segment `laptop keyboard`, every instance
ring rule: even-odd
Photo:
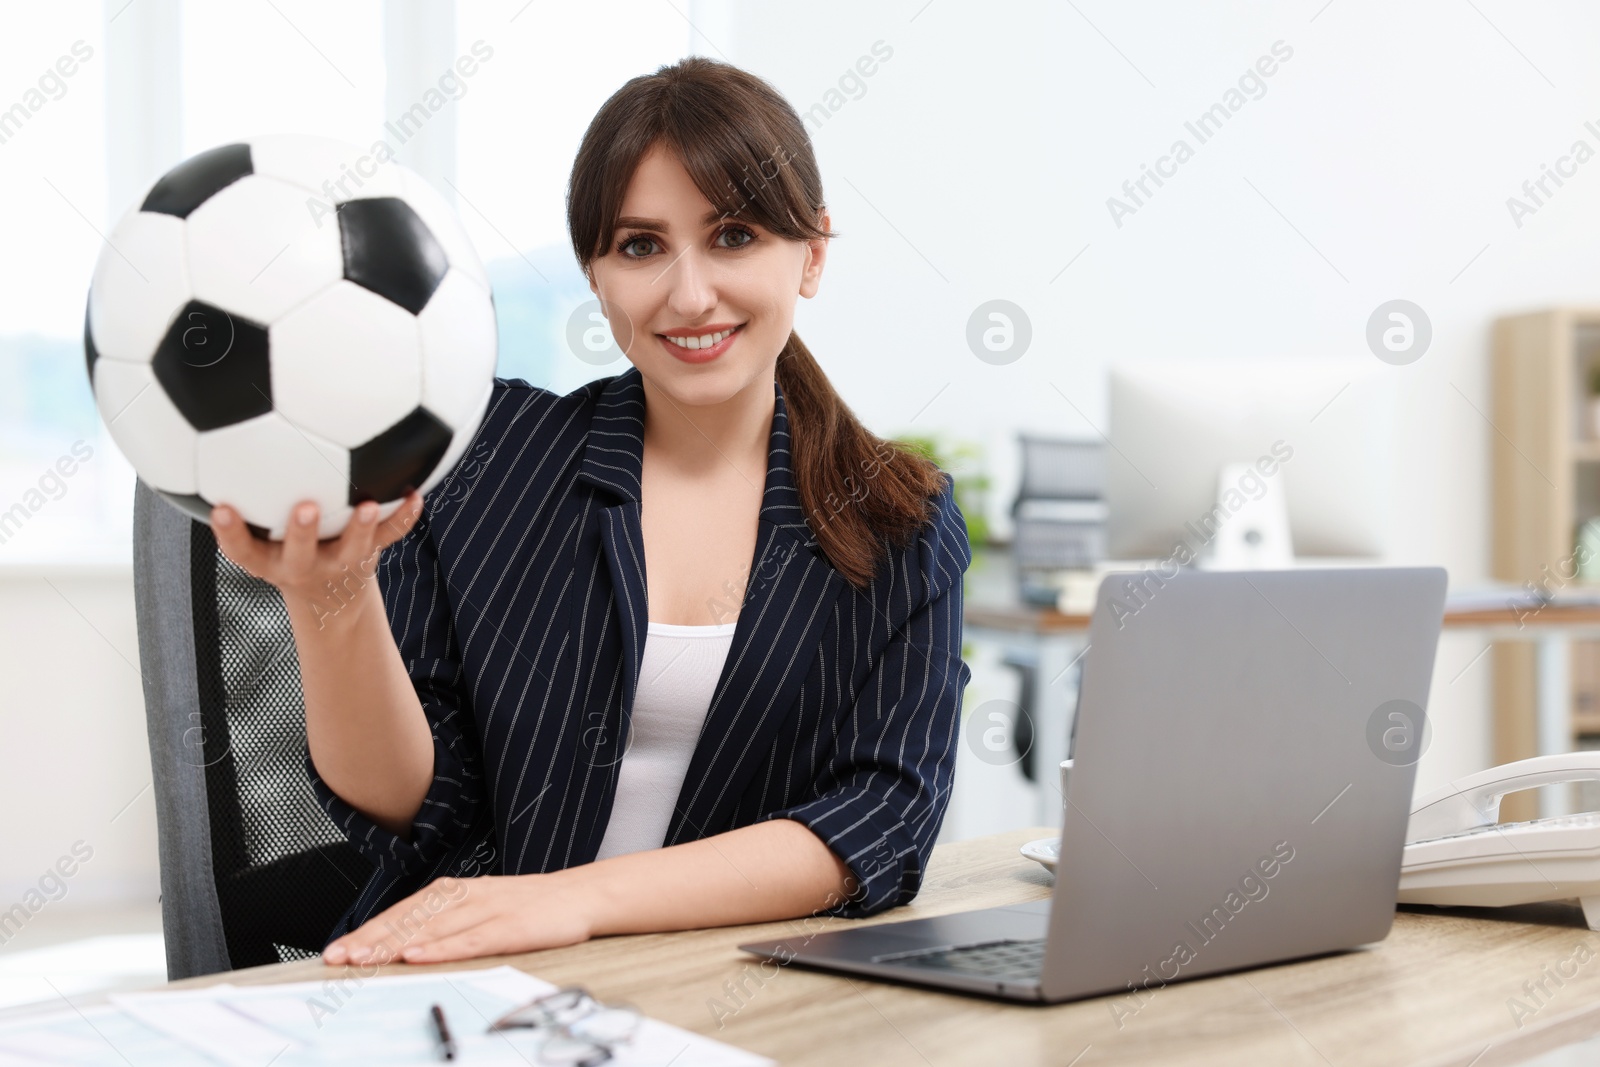
[[[1002,940],[954,947],[920,950],[876,956],[871,961],[875,963],[891,963],[935,970],[954,971],[1002,980],[1037,980],[1041,974],[1045,948],[1045,938],[1021,940]]]

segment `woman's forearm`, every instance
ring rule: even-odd
[[[422,963],[533,951],[577,943],[598,936],[708,928],[800,918],[833,908],[855,894],[858,884],[849,870],[809,828],[791,819],[773,819],[688,843],[637,852],[541,874],[437,879],[326,946],[323,958],[329,965],[398,959]]]
[[[284,595],[299,657],[308,742],[317,773],[337,795],[381,827],[404,838],[432,783],[434,767],[432,732],[393,638],[376,578],[368,578],[352,593],[320,600],[300,595]]]
[[[692,929],[770,921],[806,915],[839,904],[856,886],[848,867],[805,825],[790,819],[773,819],[691,842],[617,856],[560,872],[582,885],[585,898],[591,902],[590,936]]]

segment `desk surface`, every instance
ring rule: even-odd
[[[964,625],[994,630],[1033,633],[1087,632],[1091,617],[1088,613],[1063,613],[1052,607],[1024,603],[1019,599],[1009,548],[992,545],[976,555],[966,574]],[[1600,635],[1600,607],[1579,602],[1564,603],[1556,602],[1534,610],[1519,610],[1512,607],[1483,607],[1481,603],[1468,609],[1447,607],[1443,619],[1445,628],[1495,630],[1498,636],[1534,637],[1553,630],[1569,631],[1579,629]]]
[[[653,1016],[793,1065],[882,1064],[1178,1064],[1373,1065],[1452,1064],[1494,1067],[1600,1032],[1600,935],[1586,930],[1575,904],[1499,910],[1401,910],[1389,939],[1367,949],[1263,969],[1173,984],[1151,994],[1141,1009],[1118,1022],[1109,997],[1047,1007],[1009,1004],[785,967],[771,975],[735,945],[805,930],[798,922],[602,939],[562,949],[432,968],[452,971],[507,962],[554,983],[583,983],[603,999],[628,1000]],[[922,892],[912,905],[863,922],[891,921],[1042,898],[1050,887],[1047,873],[1017,853],[1019,844],[1047,833],[1037,828],[937,846]],[[341,977],[343,970],[303,961],[176,983],[184,988],[223,980],[251,984]],[[1534,1014],[1514,1019],[1508,999],[1519,998]],[[1522,987],[1543,980],[1542,1008]],[[816,921],[810,929],[835,928],[846,920]],[[383,968],[384,974],[422,971],[402,965]]]

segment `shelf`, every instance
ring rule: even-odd
[[[1570,574],[1578,525],[1600,514],[1600,440],[1590,436],[1593,424],[1588,386],[1600,365],[1600,308],[1558,308],[1498,318],[1494,324],[1491,366],[1492,422],[1498,433],[1491,439],[1492,509],[1492,577],[1511,586],[1550,581],[1552,573]],[[1534,698],[1540,670],[1533,649],[1524,644],[1496,643],[1493,661],[1494,761],[1504,764],[1536,754],[1540,736]],[[1600,647],[1592,640],[1575,641],[1571,663],[1570,724],[1574,735],[1600,734]],[[1501,812],[1508,820],[1535,815],[1532,795],[1509,796]],[[1592,595],[1596,582],[1561,582],[1555,597]]]

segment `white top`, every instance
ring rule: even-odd
[[[665,624],[651,621],[648,626],[633,705],[629,738],[620,769],[615,800],[596,859],[661,847],[701,729],[731,644],[737,623],[714,625]]]

